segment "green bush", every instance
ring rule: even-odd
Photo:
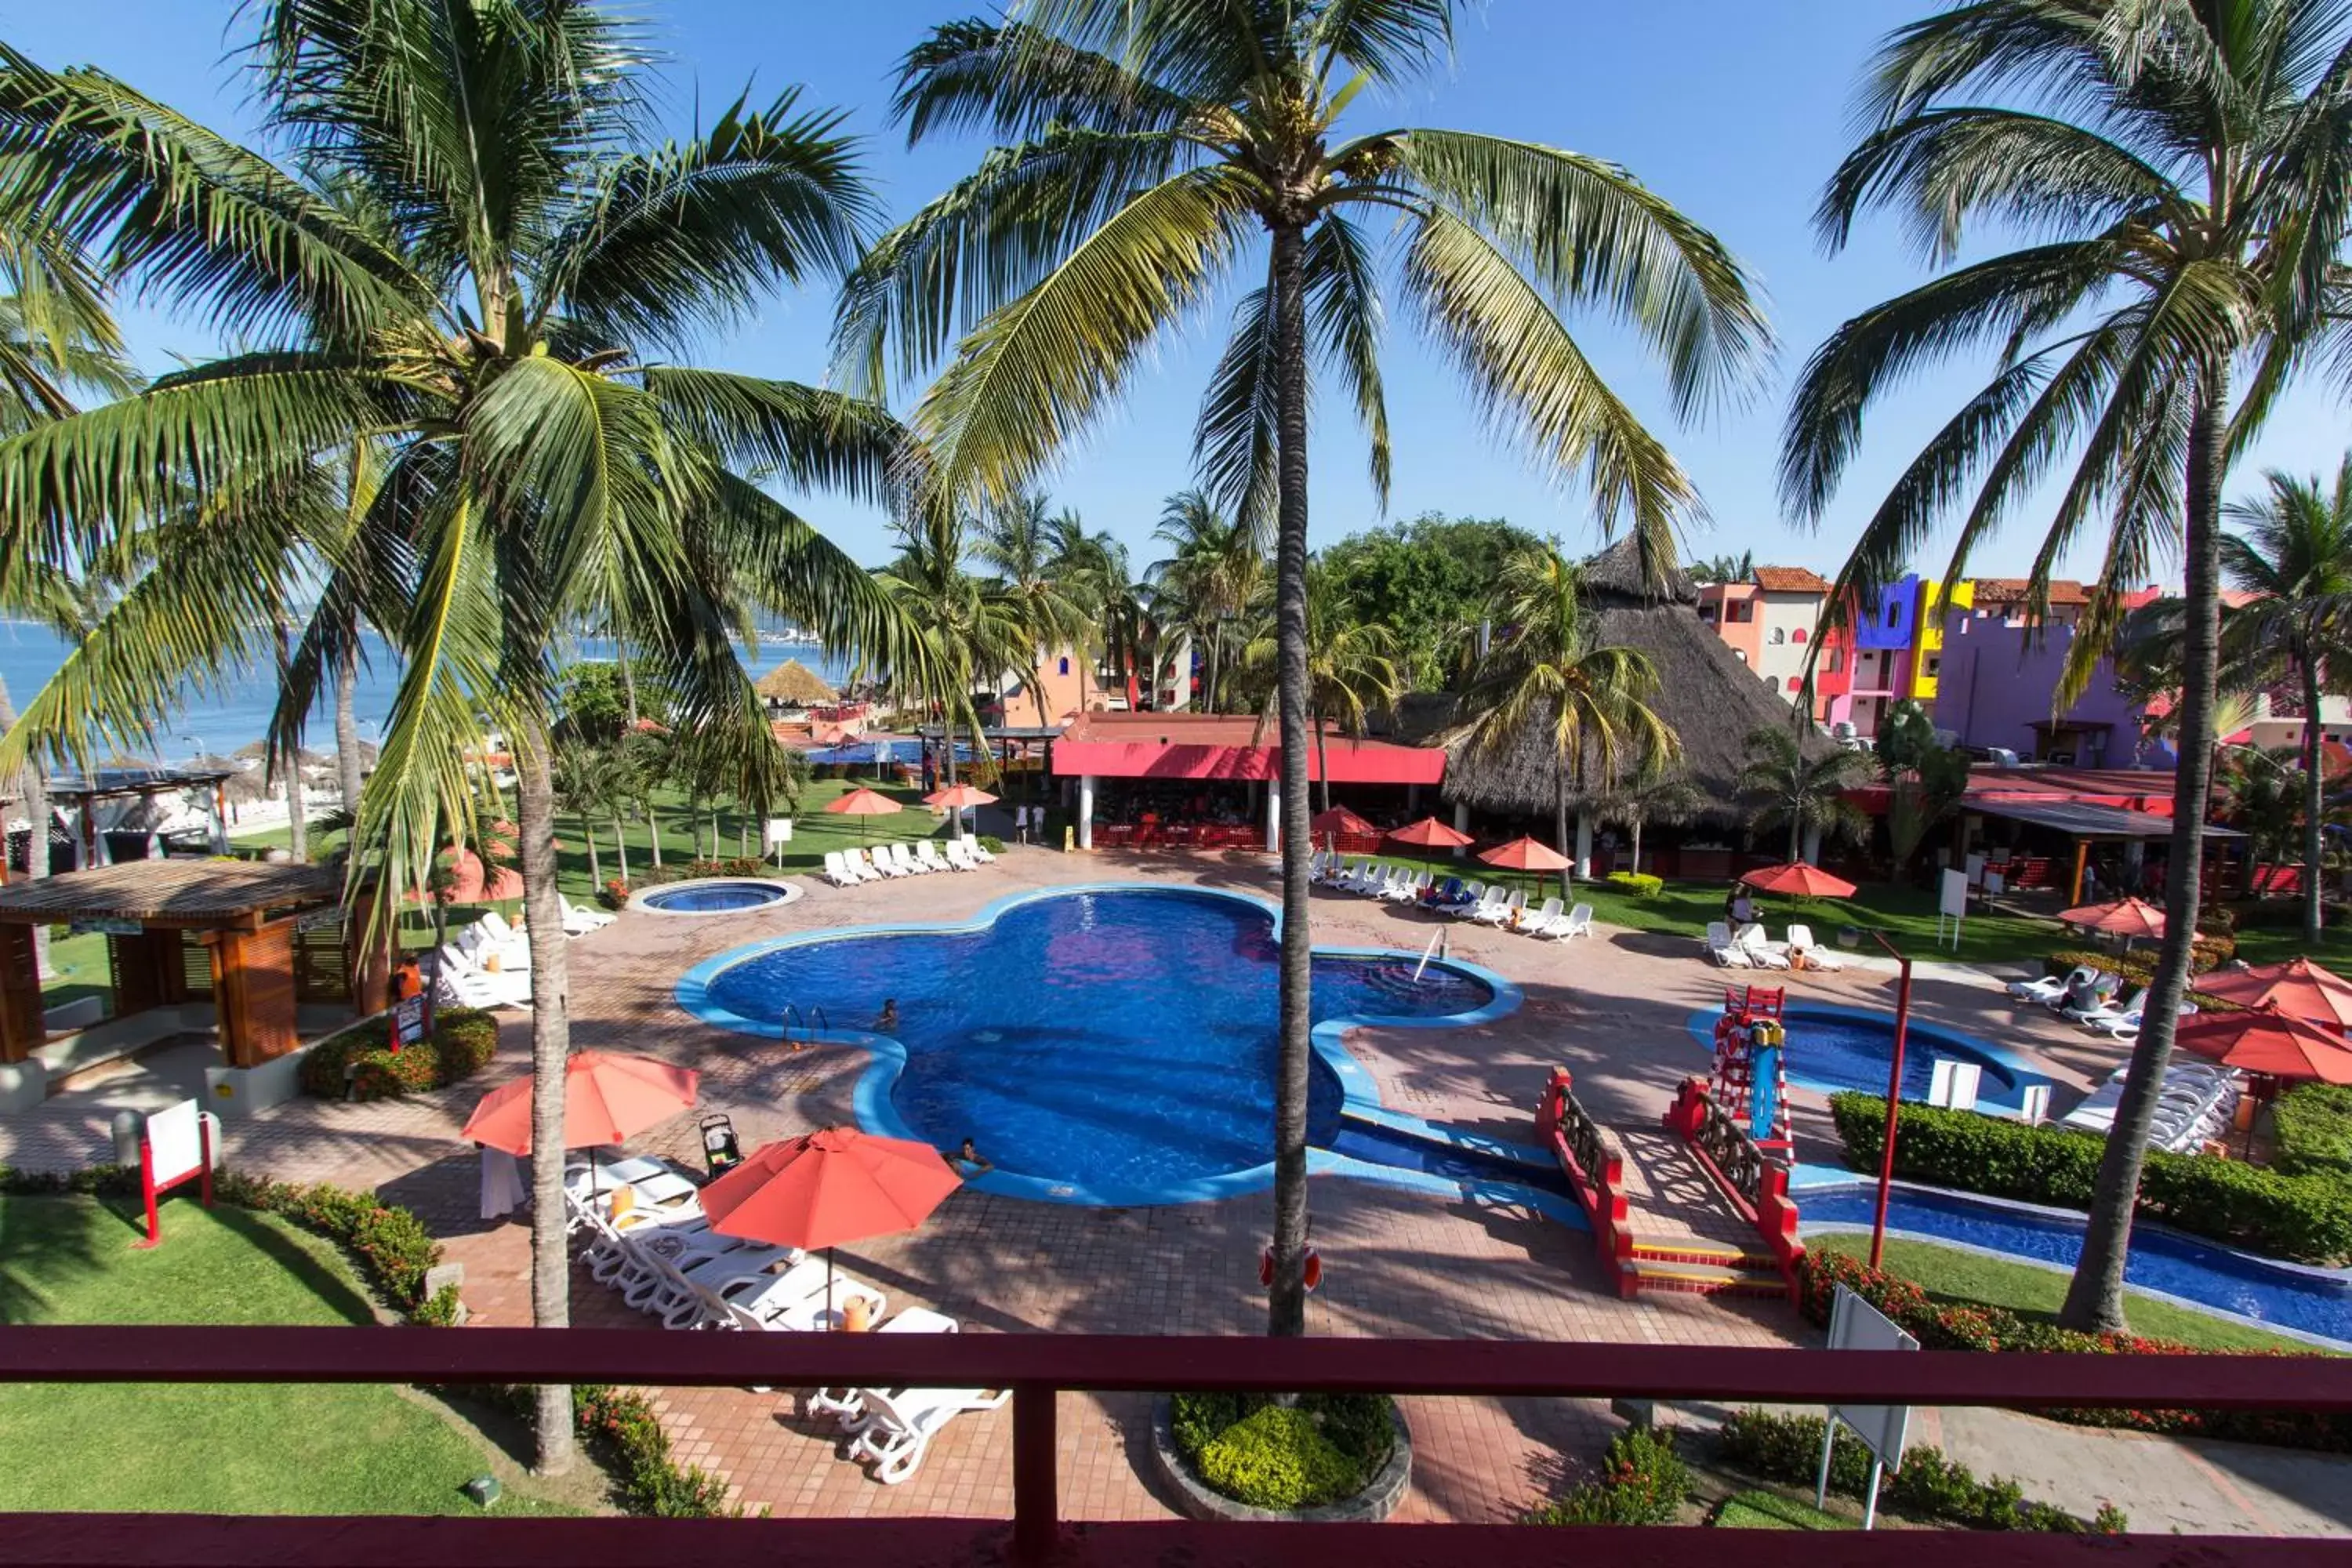
[[[1002,854],[1005,848],[1004,841],[996,835],[977,835],[977,841],[980,847],[992,855]]]
[[[390,1024],[383,1015],[361,1022],[310,1047],[299,1068],[304,1091],[318,1098],[341,1100],[348,1081],[352,1100],[366,1101],[444,1087],[472,1076],[494,1058],[498,1040],[497,1020],[488,1011],[444,1005],[436,1009],[433,1031],[427,1039],[394,1053],[388,1044]]]
[[[719,858],[701,858],[688,862],[677,875],[684,879],[716,878],[758,878],[772,874],[774,868],[757,857],[727,857]]]
[[[1579,1487],[1566,1496],[1526,1515],[1524,1522],[1538,1524],[1661,1525],[1674,1523],[1691,1486],[1688,1468],[1675,1451],[1671,1430],[1633,1427],[1615,1436],[1603,1458],[1600,1478]]]
[[[2042,960],[2047,975],[2061,978],[2076,967],[2085,967],[2100,973],[2119,975],[2127,985],[2144,987],[2152,982],[2158,953],[2155,946],[2145,946],[2126,952],[2114,949],[2063,949],[2046,954]],[[2236,937],[2227,932],[2199,935],[2192,943],[2191,974],[2204,974],[2229,962],[2236,953]]]
[[[1917,1519],[1941,1521],[1985,1530],[2017,1530],[2066,1533],[2122,1533],[2129,1523],[2123,1512],[2105,1504],[2088,1522],[2049,1504],[2026,1501],[2017,1482],[2001,1477],[1979,1482],[1967,1467],[1930,1446],[1916,1445],[1906,1448],[1900,1468],[1883,1482],[1883,1498],[1891,1508]],[[1794,1484],[1811,1483],[1817,1478],[1824,1426],[1822,1416],[1777,1414],[1752,1408],[1735,1412],[1719,1429],[1720,1454],[1727,1462],[1766,1479]],[[1837,1444],[1831,1467],[1830,1489],[1850,1497],[1866,1496],[1870,1466],[1868,1453],[1857,1440]]]
[[[2175,1228],[2272,1257],[2332,1267],[2352,1257],[2352,1190],[2325,1176],[2288,1175],[2235,1162],[2151,1151],[2144,1168],[2137,1205],[2139,1215]],[[2028,1125],[1970,1112],[1906,1104],[1901,1108],[1895,1174],[1899,1178],[2051,1205],[2088,1207],[2105,1141],[2092,1134]],[[1885,1118],[1884,1098],[1845,1092],[1832,1098],[1832,1116],[1851,1166],[1874,1173],[1878,1167]]]
[[[1390,1400],[1379,1396],[1307,1394],[1286,1407],[1267,1394],[1177,1394],[1171,1396],[1171,1427],[1178,1453],[1202,1482],[1222,1495],[1251,1507],[1291,1510],[1339,1501],[1360,1492],[1388,1458],[1393,1440]]]
[[[1609,886],[1621,889],[1636,898],[1646,899],[1657,897],[1663,889],[1664,879],[1655,875],[1625,871],[1612,871],[1604,879]]]
[[[694,1466],[680,1467],[671,1458],[668,1440],[647,1398],[636,1392],[587,1384],[572,1389],[578,1433],[618,1477],[623,1505],[634,1515],[665,1518],[740,1517],[742,1510],[726,1501],[726,1483],[719,1477]]]
[[[2294,1088],[2276,1100],[2273,1109],[2273,1160],[2275,1168],[2290,1174],[2327,1176],[2341,1181],[2352,1178],[2352,1086],[2313,1083]]]

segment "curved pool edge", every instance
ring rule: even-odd
[[[625,907],[628,911],[671,918],[707,918],[719,915],[747,915],[787,907],[800,900],[804,891],[797,883],[780,877],[719,876],[655,884],[633,894]],[[720,909],[677,909],[655,900],[700,889],[737,886],[759,888],[772,895],[757,903]]]
[[[785,1025],[744,1017],[712,1000],[710,986],[727,970],[772,952],[841,939],[895,934],[957,934],[984,931],[1007,910],[1043,900],[1096,893],[1140,893],[1219,899],[1248,906],[1271,917],[1276,941],[1282,931],[1281,907],[1272,900],[1229,889],[1166,883],[1093,882],[1021,890],[992,900],[963,920],[868,922],[786,934],[730,949],[690,968],[677,983],[678,1005],[700,1021],[729,1031],[777,1040],[789,1037]],[[1345,1031],[1354,1028],[1461,1028],[1488,1023],[1516,1012],[1523,1003],[1522,988],[1484,965],[1452,957],[1429,961],[1480,981],[1491,990],[1488,1004],[1464,1013],[1426,1017],[1335,1018],[1315,1025],[1309,1046],[1339,1082],[1342,1115],[1373,1113],[1384,1124],[1442,1142],[1458,1141],[1460,1131],[1385,1108],[1373,1076],[1344,1047]],[[1219,1201],[1267,1190],[1274,1184],[1274,1165],[1268,1163],[1216,1176],[1144,1188],[1093,1186],[992,1170],[965,1184],[992,1195],[1079,1206],[1146,1207]],[[853,1091],[853,1110],[865,1131],[915,1142],[928,1142],[898,1115],[891,1093],[907,1063],[905,1047],[896,1038],[868,1030],[807,1030],[808,1041],[866,1047],[871,1056]],[[1457,1181],[1380,1166],[1310,1147],[1309,1174],[1349,1175],[1406,1187],[1435,1183],[1468,1197],[1472,1188],[1505,1184]],[[1419,952],[1363,946],[1315,947],[1315,956],[1419,960]]]
[[[2324,1285],[2343,1290],[2352,1299],[2352,1268],[2332,1269],[2267,1258],[2151,1221],[2135,1220],[2133,1232],[2159,1235],[2221,1256],[2252,1276],[2269,1275],[2286,1282]],[[1800,1165],[1791,1180],[1791,1193],[1799,1204],[1801,1235],[1868,1234],[1872,1226],[1856,1221],[1804,1221],[1801,1209],[1807,1197],[1874,1191],[1875,1182],[1838,1166]],[[2331,1351],[2352,1352],[2352,1338],[2339,1338],[2252,1316],[2172,1292],[2126,1281],[2126,1290],[2220,1320]],[[1990,1215],[2010,1214],[2080,1228],[2088,1216],[2079,1211],[1898,1180],[1890,1184],[1896,1192],[1914,1193]],[[1887,1235],[2063,1274],[2072,1274],[2072,1267],[2032,1255],[1982,1246],[1890,1222]]]
[[[2019,1051],[1944,1024],[1914,1016],[1906,1024],[1906,1045],[1911,1037],[1940,1037],[1983,1058],[2017,1082],[2019,1076],[2058,1088],[2060,1080]],[[1879,1009],[1804,999],[1784,1003],[1785,1013],[1800,1017],[1811,1015],[1891,1024],[1894,1015]],[[1713,1026],[1725,1011],[1719,1007],[1695,1009],[1685,1020],[1686,1033],[1711,1056]],[[1883,1094],[1883,1089],[1856,1089],[1791,1069],[1787,1074],[1790,1084],[1822,1095],[1843,1093]],[[2008,1108],[2010,1119],[2015,1119],[2015,1108]]]

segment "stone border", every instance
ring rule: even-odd
[[[667,917],[698,919],[724,915],[748,915],[780,909],[798,900],[803,895],[800,885],[788,880],[745,876],[722,876],[655,884],[633,895],[625,908],[631,911]],[[730,886],[752,886],[772,890],[777,896],[757,905],[715,910],[673,909],[647,901],[653,898],[683,890]]]
[[[1385,1521],[1402,1501],[1412,1479],[1411,1435],[1401,1406],[1391,1398],[1389,1410],[1394,1436],[1391,1454],[1381,1470],[1356,1497],[1338,1503],[1295,1510],[1263,1509],[1237,1502],[1213,1490],[1188,1471],[1173,1439],[1171,1395],[1155,1394],[1152,1408],[1152,1451],[1156,1474],[1170,1486],[1179,1513],[1194,1520],[1248,1522],[1362,1523]]]

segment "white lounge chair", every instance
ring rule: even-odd
[[[1593,907],[1586,903],[1576,903],[1566,913],[1536,931],[1534,934],[1556,940],[1591,936]]]
[[[1385,901],[1399,903],[1418,902],[1422,893],[1433,881],[1433,874],[1425,870],[1416,872],[1401,868],[1398,875],[1381,893]]]
[[[1470,917],[1478,922],[1500,926],[1513,923],[1514,918],[1524,915],[1528,895],[1526,889],[1510,889],[1500,900],[1491,903],[1483,902],[1480,908]]]
[[[1433,906],[1436,912],[1458,918],[1465,914],[1478,904],[1486,890],[1484,884],[1475,879],[1459,883],[1457,891],[1451,897]]]
[[[604,928],[614,923],[617,917],[613,913],[573,904],[559,893],[559,906],[562,911],[562,928],[568,936],[582,936]]]
[[[879,877],[894,879],[902,878],[909,873],[898,867],[886,845],[862,848],[859,852],[866,865]]]
[[[1010,1390],[948,1389],[908,1389],[890,1391],[868,1390],[864,1396],[864,1423],[852,1444],[851,1458],[873,1460],[875,1479],[885,1485],[898,1485],[911,1478],[919,1468],[931,1439],[958,1414],[998,1408],[1008,1399]]]
[[[1788,927],[1787,951],[1793,957],[1801,953],[1805,968],[1827,972],[1841,971],[1846,966],[1844,959],[1833,951],[1824,947],[1816,941],[1809,925],[1793,923]]]
[[[950,871],[958,869],[942,857],[940,841],[926,837],[916,846],[916,859],[927,869],[937,871]]]
[[[927,874],[930,868],[918,860],[906,842],[897,841],[886,847],[892,863],[901,873],[910,875]]]
[[[850,1388],[820,1388],[812,1394],[806,1405],[809,1414],[833,1415],[851,1431],[862,1430],[866,1422],[866,1390]],[[959,1321],[926,1308],[906,1307],[875,1331],[882,1333],[960,1333]]]
[[[1546,898],[1534,912],[1524,917],[1518,928],[1520,933],[1534,936],[1547,935],[1551,925],[1565,919],[1563,900],[1556,895]]]
[[[1718,966],[1732,968],[1751,968],[1756,966],[1755,960],[1747,949],[1735,941],[1727,921],[1712,921],[1707,924],[1703,942]]]
[[[960,838],[948,841],[943,851],[947,862],[954,868],[960,870],[977,870],[982,868],[980,864]]]
[[[2139,1004],[2146,988],[2140,987],[2136,990],[2129,1005],[2123,1005],[2125,998],[2119,994],[2112,998],[2098,998],[2084,1007],[2061,1003],[2057,1009],[2063,1018],[2095,1028],[2128,1016],[2137,1019],[2140,1010]]]
[[[961,835],[961,840],[967,852],[978,862],[984,865],[996,859],[997,856],[980,843],[978,837],[971,832]]]
[[[838,850],[827,850],[823,855],[824,879],[833,886],[845,888],[856,885],[860,879],[846,869],[843,860],[842,852]]]
[[[1734,938],[1748,954],[1756,967],[1772,969],[1786,969],[1790,966],[1787,944],[1771,942],[1763,926],[1755,921],[1739,928]]]

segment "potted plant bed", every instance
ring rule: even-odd
[[[1410,1480],[1412,1458],[1409,1430],[1395,1402],[1384,1396],[1306,1394],[1288,1406],[1267,1394],[1160,1394],[1153,1404],[1153,1456],[1172,1502],[1186,1518],[1249,1521],[1374,1522],[1386,1519],[1402,1500]]]

